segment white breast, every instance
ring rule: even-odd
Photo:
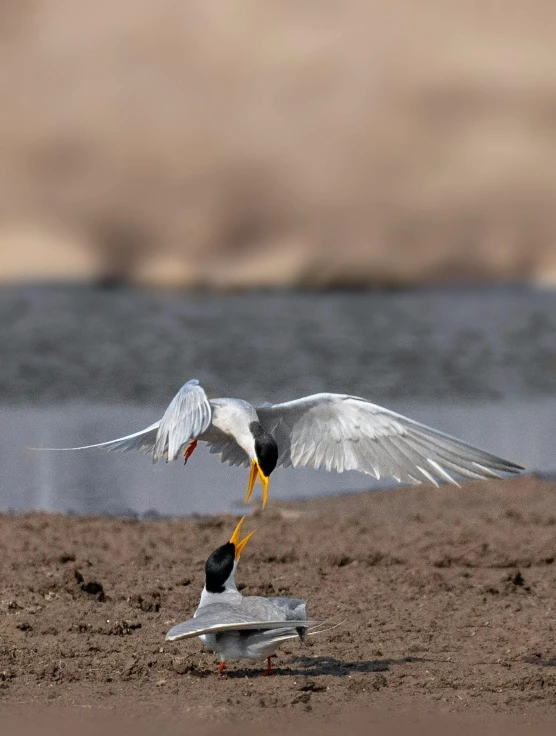
[[[211,401],[212,411],[212,424],[226,434],[232,436],[239,445],[249,456],[252,459],[256,459],[255,450],[254,438],[249,428],[250,423],[258,421],[258,417],[252,405],[245,401],[238,399],[216,399]]]

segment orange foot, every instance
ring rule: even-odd
[[[219,667],[219,674],[222,674],[225,668],[225,662],[223,661],[221,661]]]
[[[189,444],[184,453],[184,465],[186,464],[189,458],[197,446],[197,440],[195,440]]]

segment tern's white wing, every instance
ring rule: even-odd
[[[171,641],[194,637],[209,633],[217,633],[227,631],[256,630],[261,631],[279,629],[287,629],[293,632],[296,628],[305,629],[319,625],[317,621],[293,620],[287,621],[286,627],[284,620],[262,620],[255,616],[250,616],[243,606],[232,605],[223,603],[215,603],[204,607],[197,612],[196,617],[175,625],[166,635],[166,640]]]
[[[490,454],[443,433],[369,402],[364,399],[347,395],[324,393],[281,404],[257,407],[260,424],[276,438],[279,451],[279,464],[296,467],[305,466],[339,471],[356,470],[379,477],[391,477],[400,482],[418,484],[425,480],[437,485],[439,480],[456,483],[448,471],[467,478],[499,477],[499,472],[516,473],[524,469],[520,466]]]
[[[35,448],[42,449],[77,450],[103,448],[113,451],[139,450],[153,455],[153,462],[166,455],[168,460],[175,460],[183,448],[205,431],[211,422],[212,412],[208,398],[197,380],[193,379],[184,384],[168,407],[161,420],[138,432],[109,441],[80,447],[62,448]]]
[[[199,384],[199,380],[193,379],[184,384],[169,405],[160,422],[153,452],[153,462],[166,454],[169,461],[176,459],[183,448],[205,431],[211,422],[212,414],[211,406],[204,390]]]
[[[156,422],[148,427],[135,433],[109,441],[90,445],[76,447],[62,448],[30,448],[34,450],[63,451],[83,450],[87,449],[102,448],[112,451],[120,451],[139,450],[148,453],[152,453],[155,444],[157,432],[160,422]]]

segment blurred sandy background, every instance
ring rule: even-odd
[[[0,10],[0,280],[119,278],[147,286],[257,286],[406,285],[421,283],[504,280],[556,281],[556,6],[549,1],[459,2],[453,1],[329,2],[325,0],[96,0],[2,0]]]

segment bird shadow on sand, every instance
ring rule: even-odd
[[[552,658],[544,659],[540,656],[534,655],[535,656],[524,657],[523,662],[543,667],[556,667],[556,658]]]
[[[427,662],[432,661],[423,658],[409,657],[398,659],[365,660],[357,661],[345,661],[330,657],[323,656],[319,657],[293,657],[285,661],[282,666],[273,665],[273,676],[322,676],[347,677],[354,673],[375,673],[388,671],[392,665],[400,665],[418,662]],[[263,669],[259,670],[255,668],[226,670],[228,678],[239,678],[265,676],[267,672]]]

